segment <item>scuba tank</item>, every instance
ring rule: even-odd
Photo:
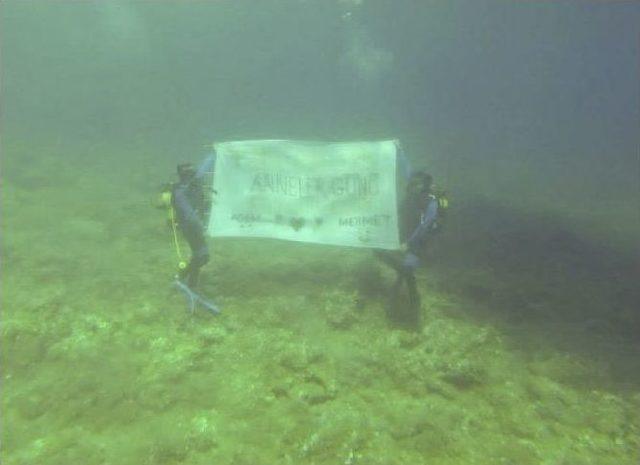
[[[177,183],[171,182],[173,183],[166,183],[162,185],[156,202],[156,208],[166,210],[167,216],[167,225],[171,228],[173,240],[173,242],[178,260],[178,270],[184,270],[187,266],[187,262],[183,257],[177,230],[178,224],[176,213],[173,203],[173,192]]]
[[[449,207],[449,199],[447,193],[444,189],[439,188],[437,185],[432,188],[432,192],[429,197],[437,202],[438,209],[436,219],[433,225],[432,229],[434,232],[438,232],[441,230],[446,219]]]

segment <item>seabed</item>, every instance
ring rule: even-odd
[[[394,278],[368,251],[264,240],[226,239],[212,242],[212,261],[203,271],[201,291],[222,307],[220,316],[201,310],[189,313],[182,294],[171,285],[176,262],[162,214],[151,207],[155,176],[161,182],[164,170],[139,156],[140,165],[123,168],[111,154],[90,155],[95,164],[74,164],[51,153],[34,152],[16,143],[4,148],[7,174],[3,177],[2,370],[2,464],[133,464],[239,464],[637,465],[640,446],[640,355],[633,270],[626,257],[572,232],[529,215],[487,235],[466,229],[453,210],[451,222],[418,278],[423,300],[421,327],[410,327],[388,317],[386,293]],[[504,210],[496,214],[513,217],[517,213]]]

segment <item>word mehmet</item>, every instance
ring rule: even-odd
[[[277,194],[296,198],[322,196],[348,196],[365,197],[378,195],[380,191],[380,177],[378,173],[360,174],[352,173],[335,176],[318,177],[310,176],[298,176],[279,173],[257,172],[253,178],[251,192]]]
[[[386,225],[390,224],[391,220],[391,216],[387,214],[373,214],[375,215],[363,216],[342,217],[338,219],[338,223],[340,227],[354,227],[373,226],[377,227]]]

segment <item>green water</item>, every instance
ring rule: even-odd
[[[611,29],[625,37],[638,10],[602,6],[513,9],[506,3],[483,2],[487,16],[468,3],[365,2],[255,2],[117,3],[118,8],[91,9],[87,3],[10,2],[3,6],[2,237],[2,440],[0,455],[2,464],[373,464],[636,465],[640,457],[640,319],[638,315],[638,179],[633,175],[635,132],[624,132],[638,112],[616,105],[618,94],[606,85],[593,84],[604,119],[618,121],[610,127],[574,108],[565,93],[555,114],[539,105],[540,95],[552,101],[554,86],[576,87],[562,72],[597,73],[567,50],[585,51]],[[417,329],[387,316],[386,307],[394,275],[365,250],[264,240],[222,239],[211,242],[212,261],[203,269],[202,290],[224,308],[220,316],[188,311],[183,296],[170,286],[177,262],[163,212],[152,207],[159,183],[170,180],[177,161],[198,160],[211,140],[269,137],[355,139],[400,137],[414,163],[427,166],[450,188],[452,207],[445,227],[418,276],[423,322]],[[444,83],[438,76],[469,67],[482,91],[504,95],[505,105],[470,121],[464,102],[438,102],[436,88],[465,99],[471,113],[490,107],[454,77]],[[529,64],[535,75],[516,93],[505,73],[510,57],[534,50],[544,55]],[[497,47],[515,33],[497,19],[502,15],[517,19],[517,26],[545,33]],[[469,60],[480,37],[495,53],[474,52],[498,60],[485,68]],[[505,126],[507,108],[529,123],[526,129]],[[590,135],[607,135],[611,150],[603,157]],[[416,103],[426,94],[443,116],[436,118]],[[638,99],[631,87],[620,90],[633,103]],[[522,97],[533,114],[520,114]],[[539,70],[560,68],[553,78]],[[611,57],[613,70],[626,69]],[[559,125],[574,110],[577,118]]]

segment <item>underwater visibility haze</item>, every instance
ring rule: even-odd
[[[6,465],[69,464],[98,465],[223,464],[638,465],[640,451],[640,3],[631,1],[369,0],[67,1],[5,0],[0,4],[1,74],[1,462]],[[429,233],[418,260],[411,237],[402,251],[382,253],[363,248],[246,237],[207,238],[208,263],[189,263],[189,245],[200,240],[184,226],[190,217],[181,210],[179,176],[187,180],[212,151],[212,143],[277,139],[323,143],[397,140],[417,177],[398,188],[399,205],[406,206],[414,188],[438,201],[438,230],[426,228],[427,214],[413,218]],[[162,191],[172,195],[167,208],[155,208]]]

